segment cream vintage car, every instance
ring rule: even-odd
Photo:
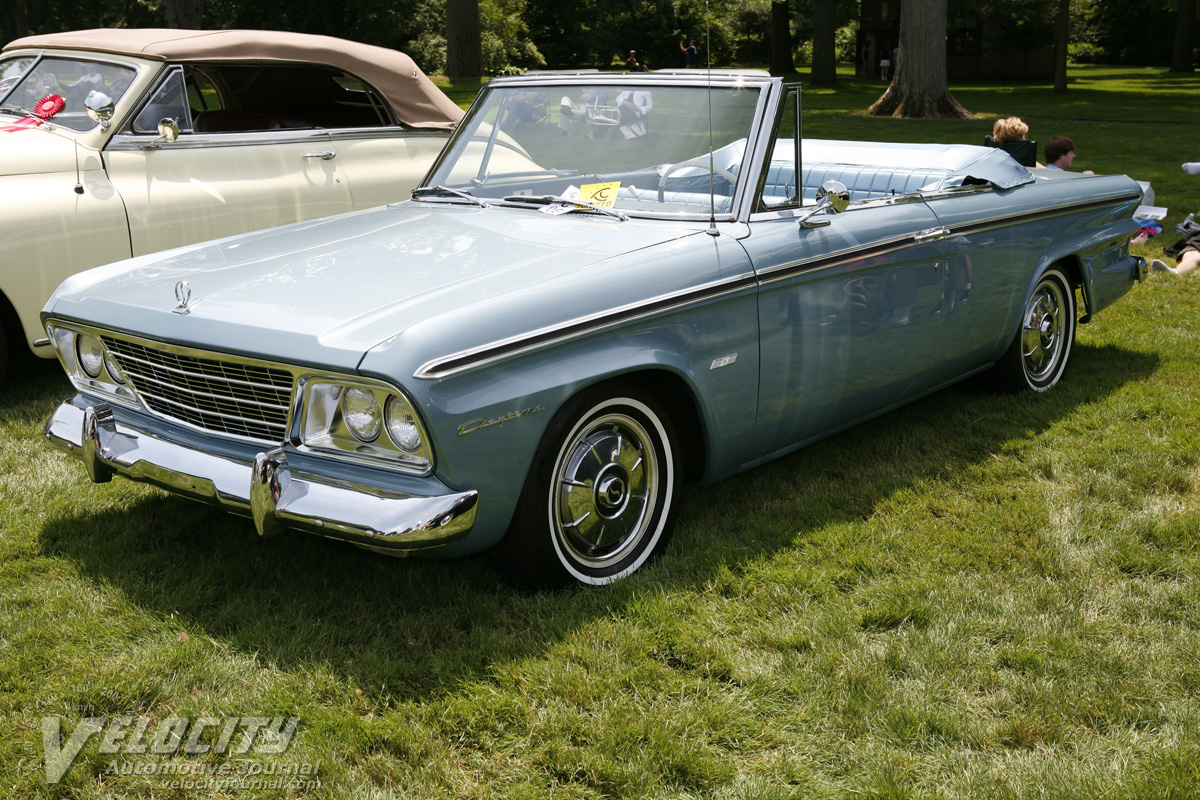
[[[51,293],[69,275],[104,263],[219,237],[371,207],[409,197],[463,114],[402,52],[321,36],[274,32],[105,29],[24,37],[0,51],[0,203],[0,381],[11,349],[26,345],[42,358],[54,355],[37,315]]]

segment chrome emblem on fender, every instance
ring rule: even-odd
[[[176,285],[174,290],[176,299],[178,304],[173,310],[174,313],[183,314],[188,314],[191,309],[191,289],[187,281],[179,281]]]

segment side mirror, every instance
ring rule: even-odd
[[[816,192],[816,203],[799,221],[802,226],[806,228],[824,227],[830,224],[829,219],[813,220],[812,217],[821,212],[832,214],[842,213],[848,207],[850,199],[849,189],[842,183],[835,180],[829,180],[822,184]]]
[[[160,140],[168,143],[172,143],[176,141],[180,134],[179,126],[176,121],[170,118],[162,118],[158,124],[157,129],[160,136]]]
[[[87,114],[93,121],[100,123],[103,128],[107,128],[115,110],[114,101],[105,93],[94,90],[89,92],[84,101],[84,107]]]

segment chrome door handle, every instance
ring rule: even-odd
[[[937,227],[918,232],[913,235],[914,242],[921,242],[937,240],[944,238],[950,233],[949,228],[943,227]]]
[[[323,160],[330,160],[335,157],[336,153],[331,150],[304,154],[303,158],[319,158]]]

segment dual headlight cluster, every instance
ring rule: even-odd
[[[301,435],[304,445],[312,449],[340,451],[361,456],[391,458],[421,472],[428,470],[431,461],[426,437],[418,417],[410,402],[388,385],[332,380],[320,375],[306,382]]]
[[[99,339],[93,335],[60,327],[51,327],[49,333],[69,375],[79,387],[103,392],[132,405],[137,405],[137,398],[127,384],[126,378]]]

